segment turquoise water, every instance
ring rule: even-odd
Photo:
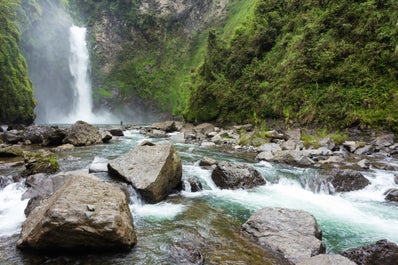
[[[202,183],[204,190],[195,194],[187,190],[171,196],[166,201],[153,205],[144,204],[135,192],[131,191],[131,208],[138,237],[138,245],[128,253],[73,256],[55,256],[35,255],[18,252],[13,246],[17,237],[9,237],[17,234],[24,219],[23,212],[26,202],[18,200],[24,190],[23,186],[16,184],[0,191],[0,226],[0,246],[5,246],[0,252],[0,263],[12,264],[172,264],[169,255],[170,244],[188,235],[201,245],[207,264],[245,264],[284,264],[279,258],[270,253],[264,254],[263,250],[254,247],[239,235],[240,227],[251,214],[264,207],[283,207],[306,210],[315,216],[323,231],[323,239],[329,253],[336,253],[345,249],[374,242],[385,238],[398,244],[398,206],[384,201],[383,193],[389,188],[398,187],[393,181],[394,172],[384,171],[371,171],[362,173],[370,180],[371,185],[360,191],[330,195],[327,191],[316,185],[316,179],[323,174],[315,169],[302,169],[266,163],[255,163],[252,155],[203,148],[193,145],[179,144],[175,145],[183,160],[183,180],[193,176]],[[258,169],[267,181],[266,185],[249,190],[221,190],[216,187],[211,179],[211,171],[200,168],[197,163],[204,155],[219,160],[246,162]],[[62,170],[71,170],[88,167],[95,157],[112,159],[126,152],[147,138],[134,131],[128,131],[124,137],[119,138],[108,144],[79,148],[59,155]],[[99,176],[108,178],[105,173]]]

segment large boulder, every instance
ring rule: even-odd
[[[50,127],[46,127],[46,131],[43,134],[43,140],[42,145],[45,146],[58,146],[62,144],[68,132],[68,130],[69,129],[56,126],[52,126]]]
[[[211,177],[215,184],[219,187],[223,189],[249,189],[258,186],[266,184],[265,180],[257,170],[252,167],[242,163],[233,163],[224,161],[220,161],[217,165],[213,171]]]
[[[276,153],[272,159],[267,161],[269,161],[279,163],[281,163],[291,165],[302,167],[307,167],[311,166],[315,163],[314,162],[309,156],[308,152],[303,151],[299,150],[283,150],[285,151],[280,151]]]
[[[32,144],[41,144],[43,141],[45,132],[47,131],[47,127],[43,126],[32,125],[30,126],[29,126],[24,130],[22,135],[23,137],[24,142],[30,141],[29,142]]]
[[[128,203],[127,198],[121,189],[103,181],[93,175],[85,174],[80,174],[72,177],[56,192],[52,196],[45,200],[36,208],[31,212],[22,226],[21,237],[17,244],[19,248],[26,248],[50,251],[55,250],[82,251],[103,249],[101,250],[126,250],[132,247],[136,242],[136,236],[133,226],[133,222]]]
[[[24,161],[26,169],[20,174],[23,176],[27,176],[39,173],[54,173],[58,171],[59,167],[58,161],[56,156],[52,153],[48,151],[42,150],[40,150],[36,152],[25,152],[24,157]]]
[[[155,129],[167,132],[172,132],[177,131],[176,125],[175,121],[163,121],[165,122],[161,122],[152,124],[152,128]]]
[[[121,128],[112,128],[108,130],[111,134],[113,136],[124,136],[123,129]]]
[[[17,144],[21,142],[23,142],[23,131],[15,130],[9,130],[11,131],[7,131],[2,134],[2,139],[5,143],[10,144]]]
[[[356,263],[343,256],[335,254],[321,254],[312,257],[301,262],[296,265],[356,265]]]
[[[341,253],[344,256],[355,262],[356,264],[361,265],[396,265],[398,260],[398,248],[397,244],[390,242],[386,240],[380,240],[374,244],[360,247],[347,250]]]
[[[108,170],[111,175],[119,177],[131,183],[134,188],[137,189],[145,200],[151,203],[155,203],[160,201],[167,197],[174,189],[181,186],[182,168],[181,158],[180,157],[171,143],[163,143],[165,144],[147,145],[139,146],[127,153],[109,162],[108,166]]]
[[[74,145],[75,146],[85,146],[102,143],[102,136],[98,128],[83,121],[78,121],[70,127],[68,131],[68,133],[65,139],[64,138],[64,143],[69,143]]]
[[[198,134],[200,135],[207,136],[207,135],[215,130],[215,126],[213,124],[209,123],[203,123],[198,125],[193,128],[194,132],[198,135]]]
[[[376,147],[377,150],[384,149],[384,148],[392,146],[394,144],[394,140],[395,136],[393,133],[388,133],[390,134],[384,134],[377,137],[373,142],[373,143]]]
[[[21,200],[29,199],[28,205],[25,209],[25,215],[28,216],[32,210],[38,206],[45,199],[46,199],[52,195],[63,185],[78,172],[80,173],[83,171],[75,171],[71,172],[65,172],[54,175],[49,175],[42,173],[40,173],[28,176],[25,181],[27,188],[26,192],[23,194]]]
[[[282,253],[287,259],[295,264],[313,256],[320,254],[325,253],[325,247],[321,240],[322,236],[322,232],[315,218],[310,214],[304,211],[298,210],[279,208],[264,208],[253,214],[242,226],[242,234],[266,249],[270,249]]]
[[[333,175],[327,178],[327,182],[331,183],[333,186],[335,191],[338,192],[346,192],[363,189],[364,188],[371,183],[370,182],[367,178],[365,178],[360,172],[349,170],[338,170],[333,173]]]

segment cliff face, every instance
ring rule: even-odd
[[[86,2],[70,0],[70,5],[80,18],[84,18],[90,30],[90,40],[92,47],[92,72],[95,100],[96,104],[109,108],[125,112],[138,106],[154,111],[175,112],[182,97],[180,89],[184,78],[189,74],[191,68],[197,65],[199,54],[202,50],[207,28],[220,22],[227,13],[227,7],[231,0],[206,0],[202,1],[188,0],[160,0],[124,1],[114,1],[110,3],[106,1]]]
[[[183,37],[192,41],[193,36],[213,23],[215,23],[226,13],[225,6],[231,0],[207,0],[203,1],[187,0],[142,0],[136,10],[136,16],[140,17],[140,20],[133,24],[127,24],[127,19],[120,16],[120,13],[111,13],[104,8],[100,17],[92,25],[91,33],[93,37],[93,49],[98,57],[100,57],[104,62],[100,67],[101,72],[108,75],[118,61],[117,56],[122,53],[125,46],[129,46],[133,49],[147,50],[149,46],[157,45],[160,50],[162,47],[163,38],[169,30],[182,35],[174,37]],[[152,22],[159,22],[158,26]],[[149,25],[143,23],[147,21]],[[184,45],[183,42],[178,45]]]

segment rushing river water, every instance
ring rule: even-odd
[[[0,191],[0,264],[171,264],[169,251],[171,244],[185,238],[191,240],[202,247],[206,264],[285,264],[279,257],[267,252],[265,256],[263,251],[240,236],[240,227],[251,214],[265,206],[282,207],[306,210],[315,216],[323,231],[323,239],[329,253],[336,253],[345,249],[371,243],[385,238],[398,244],[398,207],[392,203],[386,202],[383,194],[387,189],[398,186],[394,182],[394,172],[377,170],[362,172],[372,183],[366,188],[359,191],[330,195],[313,183],[321,173],[315,169],[303,169],[261,162],[256,163],[251,155],[225,152],[215,149],[202,148],[194,145],[178,144],[176,146],[183,160],[183,180],[193,176],[202,183],[204,191],[193,193],[186,190],[169,197],[166,201],[153,205],[143,203],[135,193],[131,193],[131,207],[138,239],[138,245],[127,253],[107,254],[90,254],[74,256],[52,255],[33,253],[23,253],[15,248],[21,225],[25,218],[23,211],[28,201],[20,200],[25,189],[23,183],[16,183],[9,185]],[[266,185],[250,190],[219,190],[211,179],[211,171],[200,168],[197,163],[204,155],[219,160],[238,161],[247,163],[259,170],[267,181]],[[58,154],[61,167],[63,171],[87,168],[96,157],[112,159],[128,151],[146,138],[135,131],[126,131],[125,136],[108,144],[76,148],[72,151]],[[20,167],[5,171],[0,171],[0,175],[17,174]],[[114,181],[104,173],[96,174],[110,181]]]

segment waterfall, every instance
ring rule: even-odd
[[[72,25],[69,29],[70,55],[69,56],[69,70],[72,77],[73,101],[73,107],[70,113],[67,114],[62,117],[57,117],[56,123],[73,123],[78,120],[82,120],[91,123],[99,124],[100,123],[106,124],[113,123],[117,123],[117,119],[109,113],[103,111],[94,113],[93,111],[92,90],[89,74],[89,68],[90,64],[89,53],[86,40],[87,28]]]
[[[76,119],[84,120],[88,121],[92,119],[94,115],[92,111],[92,100],[91,85],[88,74],[89,64],[89,54],[86,41],[86,28],[76,27],[78,26],[72,26],[70,29],[70,51],[69,67],[71,74],[73,78],[73,85],[75,100],[75,107],[71,116],[72,119]]]

